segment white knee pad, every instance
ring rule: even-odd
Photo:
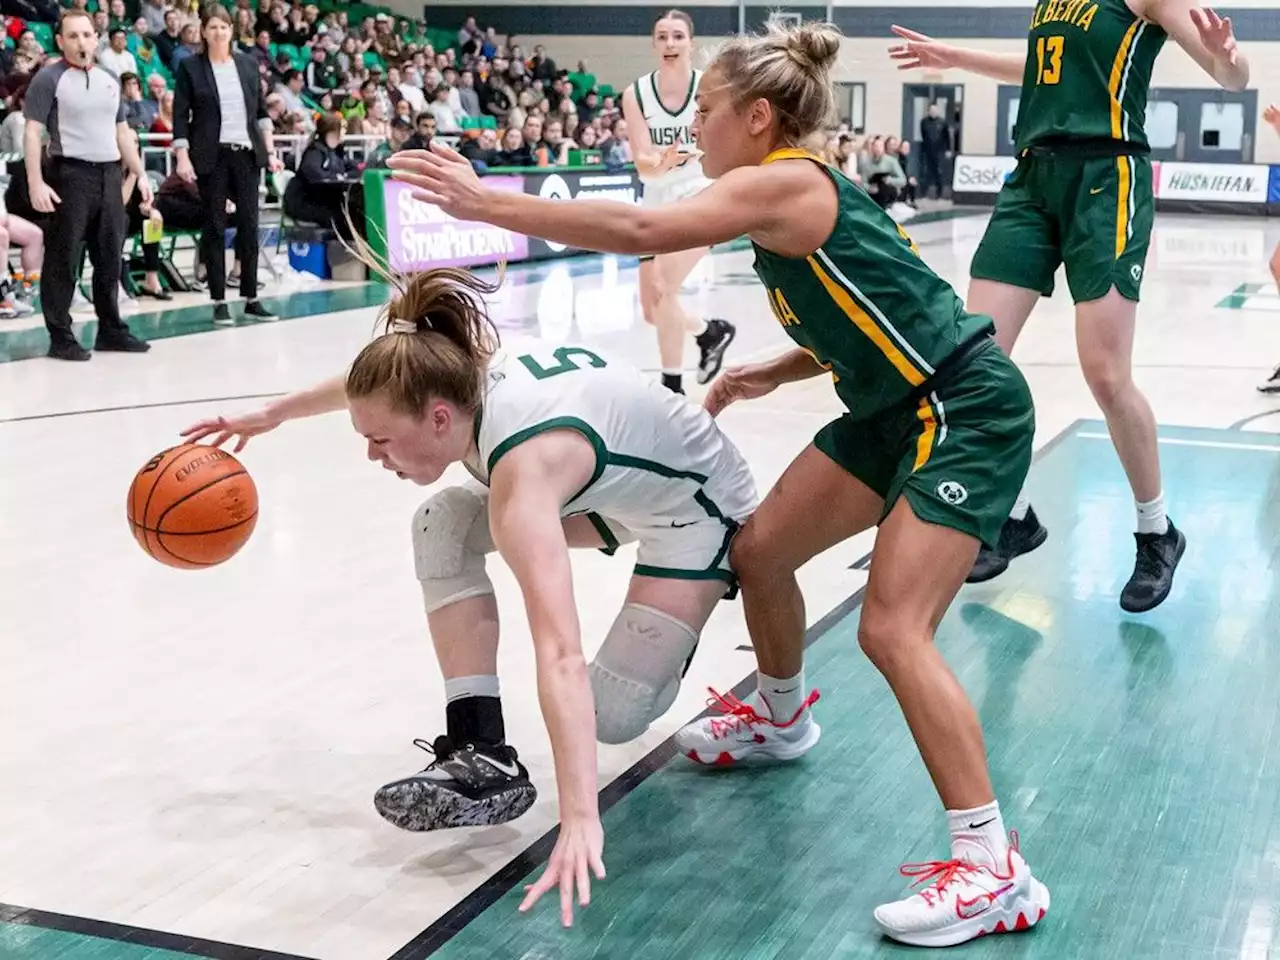
[[[628,602],[623,608],[589,670],[596,710],[597,736],[600,742],[614,744],[627,742],[643,734],[652,722],[668,710],[676,697],[685,668],[697,644],[698,637],[688,625],[650,607]]]
[[[464,487],[452,487],[437,493],[419,507],[413,518],[412,535],[416,575],[421,584],[427,613],[469,597],[494,593],[493,586],[485,570],[485,555],[495,549],[490,533],[487,511],[488,496]]]

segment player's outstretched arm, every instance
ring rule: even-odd
[[[527,910],[552,887],[559,886],[563,925],[571,926],[575,888],[580,906],[590,901],[590,875],[603,878],[603,833],[598,810],[595,710],[576,610],[568,550],[561,517],[561,506],[587,485],[596,470],[596,452],[582,435],[564,430],[545,432],[516,446],[501,458],[491,473],[490,523],[494,544],[511,569],[521,589],[535,649],[539,701],[551,741],[560,806],[561,832],[545,873],[530,887],[520,909]]]
[[[1280,135],[1280,107],[1275,104],[1269,104],[1264,110],[1263,115],[1264,121],[1268,123]]]
[[[706,189],[680,203],[654,209],[608,200],[558,201],[487,188],[466,160],[446,146],[434,142],[428,151],[401,151],[387,161],[397,178],[415,187],[414,196],[460,219],[485,222],[527,235],[594,251],[636,255],[666,253],[711,246],[750,235],[754,238],[810,233],[817,239],[800,254],[812,253],[826,237],[819,219],[816,230],[809,194],[821,190],[830,201],[831,216],[825,228],[828,233],[835,212],[835,190],[817,167],[799,173],[788,163],[735,168],[717,179]]]
[[[898,25],[892,25],[893,32],[905,41],[889,48],[890,58],[899,61],[899,70],[928,69],[932,70],[954,68],[989,77],[1008,84],[1022,84],[1025,63],[1025,55],[973,50],[939,42],[928,36]]]
[[[238,437],[233,452],[238,452],[244,448],[250,438],[274,429],[287,420],[303,418],[346,409],[345,375],[340,375],[303,390],[279,398],[254,411],[233,416],[222,416],[201,420],[180,432],[188,442],[197,442],[207,437],[214,437],[210,442],[219,447],[233,436]]]
[[[1148,18],[1158,23],[1172,39],[1196,61],[1204,71],[1225,89],[1238,92],[1247,88],[1250,77],[1250,67],[1248,59],[1238,47],[1230,18],[1222,18],[1211,8],[1201,6],[1193,0],[1148,0],[1145,13]]]

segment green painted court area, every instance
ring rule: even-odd
[[[1171,600],[1144,618],[1125,615],[1116,600],[1132,565],[1133,502],[1102,423],[1080,422],[1042,453],[1032,472],[1031,499],[1050,532],[1049,543],[989,584],[967,587],[943,623],[937,640],[979,709],[1006,823],[1020,831],[1023,852],[1052,892],[1052,910],[1034,931],[980,940],[957,950],[964,958],[1263,958],[1279,946],[1274,892],[1280,882],[1280,651],[1276,643],[1276,562],[1280,548],[1280,438],[1237,432],[1164,428],[1160,437],[1170,515],[1190,540]],[[593,902],[570,931],[560,928],[554,895],[529,916],[517,914],[523,882],[485,910],[432,955],[443,958],[656,958],[821,960],[924,953],[883,941],[871,920],[873,906],[906,890],[899,863],[945,857],[948,839],[939,805],[889,689],[857,649],[857,608],[820,635],[809,651],[808,680],[823,692],[816,711],[825,731],[818,748],[796,764],[754,769],[710,771],[676,757],[619,799],[605,814],[607,880],[593,886]],[[0,924],[2,960],[135,960],[179,954],[15,924]]]
[[[938,642],[979,708],[1005,822],[1020,831],[1023,853],[1051,890],[1054,905],[1039,928],[1024,934],[984,939],[959,949],[965,957],[1192,958],[1263,956],[1277,945],[1273,893],[1280,880],[1280,743],[1274,733],[1280,706],[1280,649],[1275,649],[1275,560],[1280,543],[1280,440],[1223,431],[1164,429],[1161,445],[1170,514],[1190,540],[1171,600],[1141,620],[1122,613],[1116,598],[1132,567],[1132,500],[1102,424],[1081,423],[1039,459],[1032,475],[1032,500],[1051,533],[1048,543],[994,582],[966,588],[941,627]],[[898,863],[946,856],[948,838],[938,802],[888,688],[858,650],[856,611],[822,636],[809,651],[808,677],[824,694],[816,708],[825,736],[800,763],[763,770],[706,771],[676,758],[605,815],[607,881],[593,887],[593,903],[567,932],[558,926],[556,903],[544,903],[532,918],[518,915],[519,887],[467,926],[436,955],[443,957],[818,959],[921,954],[881,939],[870,915],[875,905],[905,890]]]

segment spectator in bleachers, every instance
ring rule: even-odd
[[[166,89],[161,95],[157,113],[150,130],[151,134],[166,135],[172,135],[174,127],[174,92]]]
[[[322,44],[316,43],[311,46],[311,58],[306,67],[304,75],[304,84],[311,96],[317,98],[335,88],[338,82],[337,63],[329,55]]]
[[[144,201],[139,191],[135,189],[137,177],[130,172],[125,178],[123,185],[126,221],[125,236],[130,237],[143,233],[146,221],[152,220],[163,226],[163,218],[153,201],[149,203]],[[142,246],[145,276],[142,284],[135,288],[136,293],[162,301],[172,300],[172,296],[162,285],[159,274],[161,265],[160,261],[159,242],[144,242]]]
[[[918,191],[918,180],[913,174],[911,167],[911,160],[910,141],[902,140],[895,136],[888,136],[885,143],[886,153],[897,158],[905,179],[904,184],[900,192],[900,201],[915,209]]]
[[[349,207],[350,216],[358,228],[362,228],[364,221],[364,206],[357,165],[346,157],[342,144],[346,130],[344,117],[336,113],[327,113],[318,118],[315,136],[304,152],[296,174],[290,181],[283,198],[284,211],[291,219],[332,229],[349,241],[353,239],[343,206]]]
[[[497,166],[500,155],[497,130],[486,128],[481,130],[479,136],[465,140],[460,146],[458,152],[471,163],[478,173],[483,173],[487,167]]]
[[[570,149],[576,149],[576,143],[564,137],[563,132],[563,123],[557,118],[550,118],[545,121],[541,143],[547,150],[551,164],[566,165],[568,161],[568,153]],[[536,117],[539,122],[543,123],[542,114],[536,113],[526,120],[526,124]]]
[[[270,47],[270,36],[268,32],[262,31],[256,35],[254,44],[246,52],[254,58],[258,64],[260,70],[270,71],[272,65]]]
[[[110,19],[108,11],[102,6],[92,14],[93,27],[98,37],[98,50],[106,48],[109,42],[110,26]]]
[[[304,81],[304,76],[302,72],[291,68],[285,75],[283,83],[276,86],[274,93],[282,98],[287,112],[307,112],[308,108],[301,97]]]
[[[545,49],[541,44],[534,47],[534,54],[530,63],[532,78],[548,83],[554,80],[557,72],[555,62],[546,55]]]
[[[137,63],[133,55],[127,50],[127,32],[125,28],[117,26],[110,29],[109,47],[99,50],[97,58],[99,65],[108,70],[118,78],[122,77],[127,74],[137,75],[138,71]]]
[[[140,66],[156,64],[158,56],[154,40],[150,36],[149,25],[145,18],[139,16],[133,22],[132,29],[127,38],[127,47],[134,56]]]
[[[437,128],[440,132],[450,134],[458,132],[461,128],[461,122],[448,103],[450,88],[442,83],[435,88],[433,101],[426,107],[426,112],[435,118]]]
[[[168,8],[165,0],[142,0],[140,7],[140,16],[146,20],[148,27],[148,35],[157,36],[166,30],[166,12]]]
[[[410,105],[410,116],[415,115],[426,109],[427,101],[422,88],[410,82],[409,77],[416,76],[411,65],[402,68],[391,66],[388,70],[388,86],[393,93],[398,93],[400,99],[407,100]]]
[[[859,171],[862,177],[864,189],[882,208],[891,213],[896,213],[895,206],[900,203],[902,189],[906,186],[906,178],[902,171],[898,158],[887,153],[884,138],[877,136],[871,140],[866,154],[863,155]]]
[[[365,167],[381,168],[386,166],[387,159],[393,154],[405,148],[413,134],[413,125],[403,118],[397,118],[391,122],[389,137],[387,141],[376,146],[366,157]]]
[[[358,120],[359,126],[358,132],[361,136],[386,140],[389,135],[389,121],[381,100],[376,98],[372,103],[367,105],[365,116]]]
[[[459,30],[456,38],[457,44],[463,54],[474,53],[478,52],[481,35],[474,16],[468,16]]]
[[[174,65],[173,61],[175,52],[182,45],[182,19],[176,10],[170,8],[164,12],[164,29],[154,36],[156,47],[161,63],[172,72]]]
[[[125,112],[125,121],[132,129],[140,133],[149,133],[159,111],[159,104],[143,98],[139,77],[132,73],[125,73],[120,77],[121,95]]]
[[[257,42],[257,32],[255,28],[255,19],[251,11],[243,7],[237,7],[234,14],[234,29],[233,34],[235,43],[243,50],[247,50]]]
[[[501,79],[495,70],[488,75],[478,92],[480,106],[482,113],[494,117],[499,124],[504,123],[506,115],[513,105],[505,90]]]
[[[176,76],[181,63],[190,57],[201,52],[201,31],[197,22],[185,23],[181,30],[181,42],[174,50],[171,61],[171,72]]]
[[[436,120],[434,116],[425,112],[418,115],[415,121],[414,130],[404,149],[411,149],[420,150],[429,149],[432,140],[437,132]]]
[[[496,165],[502,167],[536,166],[537,162],[531,146],[525,142],[521,129],[512,127],[507,129],[503,136],[502,147]]]

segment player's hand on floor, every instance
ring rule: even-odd
[[[712,384],[704,400],[704,407],[714,418],[726,407],[735,401],[753,399],[763,396],[777,388],[778,384],[764,365],[754,364],[730,369],[720,375]]]
[[[526,886],[526,895],[519,908],[522,913],[530,910],[542,896],[558,884],[560,889],[561,920],[565,927],[571,926],[573,919],[573,897],[576,886],[579,906],[586,907],[590,901],[590,872],[598,879],[605,879],[605,870],[602,857],[604,835],[600,819],[594,818],[562,823],[558,839],[545,871],[535,883]]]
[[[198,442],[207,437],[215,437],[210,441],[213,446],[220,446],[232,437],[238,437],[232,453],[238,453],[245,447],[251,437],[276,429],[280,422],[268,415],[265,411],[260,410],[233,417],[218,417],[199,421],[180,433],[190,443]]]

